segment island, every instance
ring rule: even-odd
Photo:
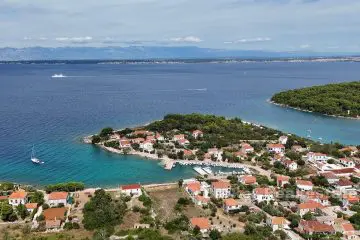
[[[237,118],[195,114],[168,114],[161,120],[142,126],[117,130],[107,127],[98,134],[84,138],[88,144],[121,154],[137,154],[178,163],[238,166],[248,166],[250,171],[234,171],[223,174],[212,174],[210,167],[199,167],[198,176],[187,179],[179,179],[175,182],[144,185],[140,182],[104,188],[88,188],[81,182],[60,183],[39,187],[0,181],[0,239],[60,240],[64,239],[97,240],[135,239],[146,240],[208,239],[215,240],[241,240],[330,239],[358,239],[360,226],[360,199],[358,193],[360,185],[360,146],[345,146],[339,143],[322,144],[291,134],[286,134],[274,129],[243,121]]]
[[[292,134],[287,134],[280,131],[256,124],[244,121],[238,118],[227,118],[219,116],[194,113],[192,114],[168,114],[161,120],[155,121],[143,126],[118,130],[109,127],[103,128],[99,134],[89,136],[84,138],[84,142],[88,143],[114,153],[137,155],[145,159],[161,160],[165,169],[170,170],[177,165],[196,165],[193,169],[201,175],[214,175],[210,167],[224,167],[231,168],[235,171],[250,173],[264,173],[264,169],[271,169],[272,162],[267,160],[268,158],[281,159],[287,149],[294,147],[297,151],[309,151],[326,153],[340,158],[348,156],[353,151],[338,143],[330,144],[324,144]],[[295,167],[292,171],[285,168],[281,170],[284,174],[288,170],[292,176],[300,176],[309,170],[305,167],[299,168]],[[300,155],[291,151],[287,154],[293,161],[288,164],[298,161],[296,164],[304,165]]]
[[[309,87],[298,89],[285,91],[272,95],[271,102],[282,106],[291,107],[300,110],[319,113],[332,116],[353,118],[360,119],[360,81],[355,81],[353,82],[340,83]]]

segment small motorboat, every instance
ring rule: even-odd
[[[52,75],[52,78],[65,78],[66,76],[62,74],[56,74]]]
[[[34,147],[33,145],[31,156],[31,161],[36,164],[43,164],[44,162],[35,157],[35,152]]]

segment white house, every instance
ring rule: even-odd
[[[355,164],[353,160],[346,158],[341,158],[340,157],[339,162],[346,167],[355,167]]]
[[[211,183],[211,194],[216,198],[220,198],[222,199],[229,198],[231,194],[231,186],[229,182],[220,181],[216,181]]]
[[[223,206],[224,212],[228,213],[234,211],[239,210],[241,207],[240,203],[234,199],[232,198],[228,198],[230,199],[225,199],[224,202]]]
[[[344,152],[349,152],[351,156],[356,155],[354,154],[358,153],[358,150],[356,146],[349,146],[345,147],[339,150],[339,151]]]
[[[199,130],[195,130],[192,132],[192,136],[196,139],[199,137],[203,137],[203,132]]]
[[[298,204],[297,210],[298,208],[298,213],[301,217],[307,213],[308,212],[315,213],[315,212],[320,210],[324,208],[325,207],[321,204],[317,202],[313,201],[309,201],[307,202]]]
[[[122,193],[127,195],[130,196],[140,196],[142,193],[141,189],[141,185],[139,184],[131,184],[129,185],[125,185],[121,186],[121,191]]]
[[[277,177],[277,186],[282,187],[286,184],[289,184],[290,177],[289,176],[279,175]]]
[[[289,229],[289,222],[283,217],[267,217],[266,221],[267,225],[271,227],[272,229],[272,231],[287,229]]]
[[[296,194],[296,195],[302,203],[306,202],[313,201],[317,202],[324,206],[329,206],[330,204],[329,200],[329,196],[313,191],[300,191],[298,190]]]
[[[26,203],[25,206],[28,212],[31,213],[37,208],[37,203]]]
[[[329,183],[330,184],[334,184],[339,181],[339,177],[337,177],[333,172],[327,171],[329,172],[324,172],[320,173],[320,175],[326,178]]]
[[[335,188],[341,192],[342,193],[347,193],[347,191],[352,189],[353,188],[353,184],[350,180],[342,178],[342,179],[339,180],[336,184]]]
[[[217,149],[218,148],[210,148],[212,149],[208,149],[208,154],[210,154],[210,155],[215,157],[215,159],[219,161],[222,160],[222,156],[223,152],[222,151]]]
[[[207,205],[209,203],[210,199],[210,198],[199,195],[196,195],[193,200],[196,205],[200,206]]]
[[[156,140],[160,141],[164,141],[165,139],[163,136],[158,133],[157,132],[155,136]]]
[[[183,134],[177,134],[179,135],[174,135],[173,137],[173,141],[177,141],[185,139],[185,135]]]
[[[24,205],[28,202],[28,196],[27,192],[23,191],[16,191],[18,192],[14,192],[9,196],[8,200],[10,205],[15,206],[17,206],[21,204]]]
[[[211,226],[210,222],[208,218],[200,217],[196,218],[196,217],[190,219],[191,227],[193,228],[197,227],[199,228],[201,233],[204,234],[210,231]]]
[[[47,203],[51,206],[58,206],[59,204],[63,204],[65,206],[67,204],[69,195],[68,192],[53,192],[48,195],[48,199]]]
[[[307,156],[307,160],[313,162],[321,162],[326,163],[329,159],[329,158],[326,154],[320,153],[309,152],[306,156]]]
[[[252,200],[255,201],[260,202],[265,201],[269,201],[274,199],[274,196],[272,190],[269,188],[255,188],[253,191],[252,196]]]
[[[280,136],[279,138],[279,142],[280,144],[284,144],[285,146],[286,142],[287,144],[288,138],[287,136]]]
[[[131,146],[131,145],[130,141],[126,139],[123,139],[119,141],[119,144],[120,148],[130,148]]]
[[[313,185],[311,181],[303,180],[296,180],[296,186],[299,190],[306,191],[311,191],[313,189]]]
[[[201,190],[201,183],[197,181],[193,181],[195,182],[191,182],[187,184],[186,183],[185,189],[190,195],[194,197],[195,196],[199,194],[200,194]]]
[[[180,145],[184,146],[189,144],[190,142],[186,139],[181,139],[177,141]]]
[[[284,160],[286,161],[283,161],[284,166],[291,171],[296,171],[298,167],[297,163],[294,161],[288,160]]]
[[[268,152],[279,153],[284,153],[285,151],[285,146],[281,144],[267,144],[266,147]]]
[[[140,143],[140,148],[142,148],[142,149],[150,152],[154,150],[153,147],[153,143],[150,141],[145,141],[142,143]]]
[[[307,150],[308,149],[304,148],[300,145],[293,145],[291,148],[292,151],[297,152],[303,152]]]
[[[254,152],[254,149],[250,144],[246,143],[241,143],[241,150],[239,150],[247,154],[250,153]]]
[[[245,185],[249,185],[256,184],[256,180],[257,181],[255,176],[249,175],[243,175],[245,176],[241,176],[239,179],[239,182]]]

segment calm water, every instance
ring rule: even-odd
[[[312,136],[316,139],[320,137],[325,141],[339,141],[343,143],[360,144],[360,121],[333,118],[277,107],[266,102],[276,91],[307,86],[360,79],[360,63],[252,63],[248,64],[203,64],[123,65],[0,65],[0,180],[5,180],[42,185],[50,183],[73,180],[82,181],[91,186],[113,186],[123,183],[139,182],[144,183],[174,181],[181,177],[193,177],[194,171],[188,167],[177,167],[171,172],[163,170],[156,161],[143,160],[133,156],[119,156],[105,152],[91,146],[80,143],[79,138],[90,133],[94,133],[106,126],[117,128],[142,124],[161,118],[168,113],[185,113],[198,112],[240,117],[245,120],[259,123],[285,131],[305,136],[307,128],[312,130]],[[30,161],[31,146],[35,143],[37,156],[47,163],[41,166],[33,165]],[[60,72],[70,77],[53,79],[49,76]]]

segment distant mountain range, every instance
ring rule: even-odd
[[[0,48],[0,61],[43,60],[106,60],[140,59],[189,59],[200,58],[204,59],[209,58],[232,58],[251,59],[288,58],[319,57],[350,56],[350,54],[319,53],[313,52],[276,52],[252,50],[232,50],[216,49],[193,47],[168,47],[146,46],[132,46],[128,47],[103,47],[99,48],[93,47],[70,47],[48,48],[40,47],[18,48]]]

